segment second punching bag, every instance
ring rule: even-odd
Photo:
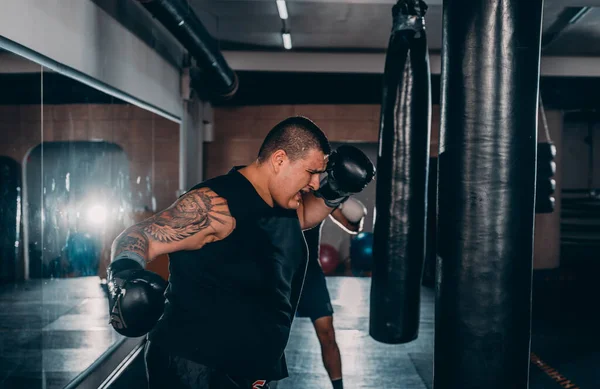
[[[386,59],[380,122],[377,190],[376,197],[376,219],[374,227],[373,266],[370,306],[370,335],[377,341],[392,344],[409,342],[416,339],[419,327],[420,309],[420,291],[425,252],[425,240],[427,205],[427,180],[428,174],[431,110],[430,73],[427,40],[424,19],[427,7],[422,0],[399,0],[393,8],[393,25]]]
[[[531,330],[531,295],[534,215],[537,99],[539,94],[540,38],[543,0],[443,0],[443,30],[441,116],[438,170],[438,219],[437,246],[438,264],[434,350],[434,389],[528,389]]]

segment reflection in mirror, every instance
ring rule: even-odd
[[[107,254],[101,251],[110,246],[110,239],[128,224],[131,211],[128,161],[123,149],[116,144],[100,140],[54,141],[46,141],[32,148],[26,158],[24,177],[25,177],[28,213],[27,224],[27,241],[39,243],[44,248],[41,255],[35,256],[33,245],[29,253],[29,274],[31,278],[69,278],[98,275],[101,256]]]
[[[175,200],[178,184],[179,125],[175,123],[7,52],[0,53],[0,125],[4,140],[0,147],[0,176],[2,195],[0,214],[1,229],[0,270],[0,387],[63,388],[123,338],[108,324],[108,305],[104,282],[112,242],[117,235],[134,222],[142,220],[167,207]],[[152,269],[167,278],[167,257],[155,260]]]
[[[41,66],[20,58],[6,51],[0,50],[0,131],[3,140],[0,144],[0,274],[0,387],[31,387],[29,378],[37,371],[41,371],[43,356],[41,350],[43,339],[42,328],[52,320],[52,314],[44,309],[41,283],[23,283],[28,276],[24,262],[25,249],[24,244],[24,218],[23,212],[26,207],[23,191],[23,168],[24,158],[30,148],[40,143],[42,138],[42,108],[41,101],[42,77]]]

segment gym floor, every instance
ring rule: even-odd
[[[120,338],[107,324],[106,300],[96,277],[71,279],[34,281],[18,286],[4,286],[0,291],[0,388],[62,388]],[[370,278],[328,277],[327,281],[335,311],[334,322],[338,344],[342,353],[345,388],[431,389],[433,373],[434,290],[423,286],[422,293],[420,332],[418,339],[405,345],[387,345],[374,341],[368,334]],[[591,389],[600,387],[600,338],[597,331],[598,319],[589,308],[590,294],[576,296],[583,291],[577,281],[569,286],[562,285],[560,299],[547,290],[534,289],[534,312],[532,344],[532,363],[530,373],[530,389],[576,388]],[[290,377],[278,383],[277,389],[330,388],[330,383],[322,363],[320,347],[310,320],[305,318],[296,318],[287,350]],[[145,375],[142,354],[110,389],[144,387]]]
[[[434,289],[422,287],[420,330],[418,339],[405,345],[384,345],[373,340],[368,334],[370,278],[355,278],[331,277],[327,279],[335,311],[334,322],[338,342],[342,355],[345,388],[431,389],[433,376],[434,318]],[[573,301],[574,296],[563,296],[570,301],[571,312],[565,316],[540,311],[533,323],[532,348],[532,363],[530,371],[530,389],[576,388],[591,389],[600,387],[600,345],[597,322],[591,316],[584,320],[576,320],[580,308]],[[279,384],[277,389],[329,388],[330,384],[321,360],[320,348],[310,321],[306,319],[296,319],[287,352],[290,369],[290,377]],[[544,297],[537,288],[536,299],[541,303]]]
[[[405,345],[386,345],[373,340],[369,335],[369,308],[370,278],[328,277],[327,281],[334,309],[334,325],[336,329],[336,337],[342,356],[344,388],[385,388],[424,389],[433,373],[432,357],[434,328],[434,295],[433,290],[423,288],[422,294],[420,333],[418,339]],[[320,347],[310,319],[300,318],[295,320],[292,335],[286,351],[290,373],[290,377],[279,384],[277,389],[308,388],[327,388],[332,385],[323,366]]]
[[[84,277],[80,278],[32,280],[18,285],[4,285],[0,287],[0,388],[55,389],[63,388],[97,359],[113,344],[121,338],[108,324],[108,307],[105,294],[100,286],[98,277]]]

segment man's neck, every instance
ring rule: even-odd
[[[263,165],[259,165],[257,161],[239,170],[239,173],[243,175],[254,187],[256,191],[259,195],[266,203],[272,207],[274,206],[274,202],[269,190],[269,176],[268,172],[263,171],[269,167]]]

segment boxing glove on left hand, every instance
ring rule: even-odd
[[[375,167],[368,157],[359,149],[353,146],[347,145],[342,145],[329,156],[326,173],[321,180],[319,189],[314,192],[316,196],[324,199],[326,205],[332,208],[335,208],[348,199],[350,195],[361,192],[371,181],[375,174]]]
[[[168,283],[157,274],[143,269],[139,263],[129,258],[120,258],[112,262],[108,269],[108,278],[107,276],[109,295],[110,323],[117,332],[127,337],[138,337],[147,334],[154,326],[162,314],[164,307],[164,292]]]

